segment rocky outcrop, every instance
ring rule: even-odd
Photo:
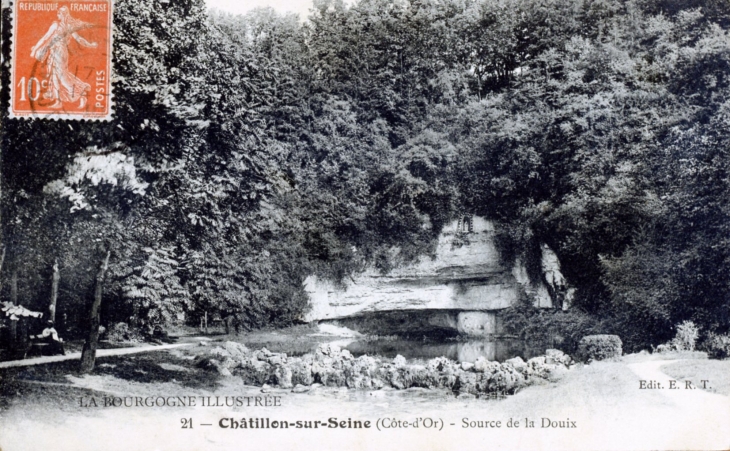
[[[441,317],[433,316],[434,320],[443,321],[459,333],[482,336],[498,333],[494,312],[515,304],[523,290],[531,294],[539,307],[553,307],[549,287],[543,283],[531,281],[523,264],[519,261],[512,267],[507,267],[500,256],[495,241],[495,225],[491,222],[475,216],[467,232],[457,220],[446,228],[441,233],[434,258],[422,257],[415,263],[394,269],[387,274],[381,274],[374,270],[369,270],[346,282],[345,287],[339,287],[331,282],[312,276],[305,281],[305,289],[310,298],[312,308],[306,316],[305,321],[317,321],[353,317],[373,312],[429,310],[457,313]],[[550,266],[552,280],[558,280],[559,268]]]
[[[237,343],[228,342],[222,347],[214,348],[209,355],[199,359],[198,366],[218,373],[227,377],[239,377],[244,384],[259,386],[271,385],[301,393],[307,391],[306,387],[318,384],[325,386],[372,390],[388,387],[403,389],[414,387],[447,389],[458,395],[484,396],[497,393],[511,394],[529,385],[555,379],[572,366],[572,358],[557,350],[547,350],[545,356],[533,358],[525,362],[519,357],[500,363],[480,358],[474,363],[460,363],[441,357],[431,359],[424,364],[410,363],[400,355],[391,360],[364,355],[356,358],[348,351],[331,344],[321,344],[315,353],[293,358],[281,353],[273,353],[265,349],[252,351]]]

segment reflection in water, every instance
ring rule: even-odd
[[[407,358],[430,359],[442,356],[460,362],[474,362],[478,357],[483,357],[491,361],[503,361],[518,356],[526,359],[545,353],[543,348],[531,348],[522,341],[513,339],[456,341],[438,342],[398,339],[390,340],[355,341],[345,347],[355,356],[366,355],[378,355],[391,358],[399,354]]]

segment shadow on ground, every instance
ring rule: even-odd
[[[95,370],[90,374],[97,376],[110,376],[123,381],[148,384],[161,383],[175,383],[185,388],[213,391],[219,386],[219,375],[196,368],[193,359],[180,352],[169,352],[163,351],[143,354],[105,357],[97,358]],[[0,410],[7,409],[17,400],[22,398],[24,402],[54,403],[60,405],[78,405],[78,398],[84,396],[97,396],[102,394],[90,389],[75,387],[68,382],[67,375],[79,376],[79,360],[61,362],[0,370]]]

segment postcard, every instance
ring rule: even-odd
[[[511,0],[3,0],[0,122],[0,450],[378,450],[729,450],[730,438],[730,4],[722,2]]]

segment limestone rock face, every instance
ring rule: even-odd
[[[333,283],[310,276],[305,283],[305,289],[310,297],[312,308],[304,320],[310,321],[346,318],[373,312],[394,311],[435,310],[462,311],[459,315],[446,317],[440,320],[469,335],[480,335],[495,333],[494,315],[486,315],[482,312],[493,312],[510,306],[517,302],[520,291],[524,288],[535,295],[540,307],[552,307],[551,298],[543,284],[534,284],[529,281],[520,262],[514,267],[507,267],[501,259],[495,243],[495,225],[491,222],[475,216],[468,232],[459,233],[460,224],[456,221],[445,228],[439,238],[435,258],[423,256],[417,263],[397,268],[384,275],[374,270],[367,271],[348,281],[345,288],[336,287]]]

